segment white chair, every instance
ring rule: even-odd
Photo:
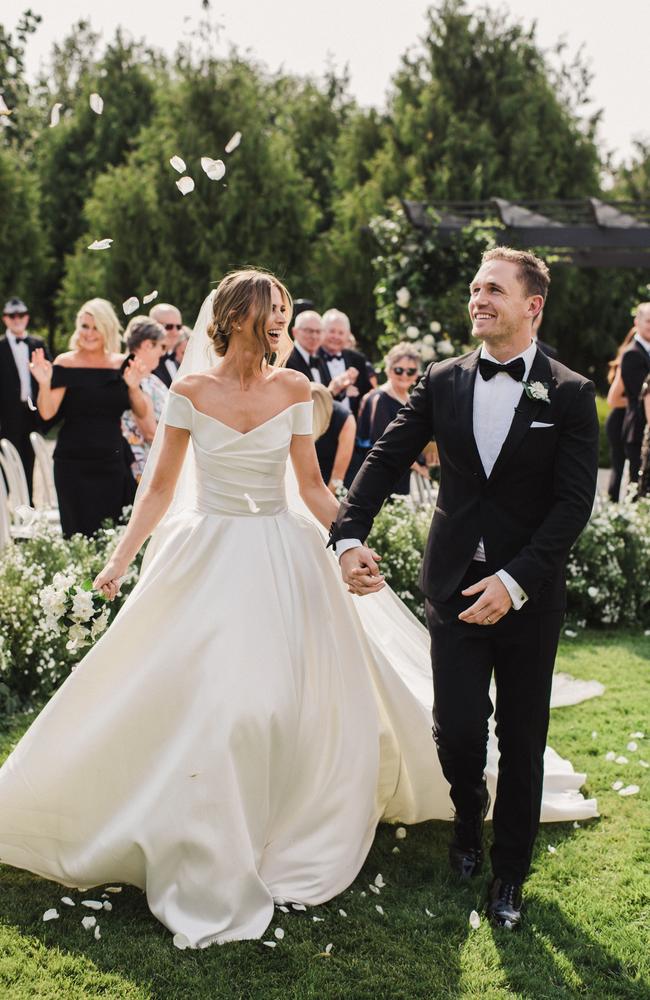
[[[426,479],[412,470],[410,477],[410,495],[411,499],[416,506],[433,505],[435,501],[435,493],[430,479]]]
[[[9,512],[8,496],[4,480],[0,474],[0,551],[12,543],[11,522]]]
[[[7,438],[1,438],[0,443],[0,464],[4,473],[7,484],[9,510],[12,516],[17,507],[30,505],[28,485],[20,456],[14,445]]]
[[[36,464],[42,482],[44,506],[50,510],[58,510],[58,501],[54,484],[52,455],[42,435],[35,431],[30,433],[30,441],[35,454]]]

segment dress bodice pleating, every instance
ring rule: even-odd
[[[302,402],[291,405],[245,434],[195,408],[188,398],[171,390],[165,421],[169,425],[189,429],[194,450],[196,475],[196,510],[201,513],[231,516],[273,516],[286,511],[285,472],[292,434],[311,434],[312,402]]]

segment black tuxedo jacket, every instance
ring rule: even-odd
[[[366,365],[366,359],[364,355],[356,351],[345,349],[341,352],[347,369],[351,367],[356,369],[359,373],[355,386],[359,391],[359,395],[354,397],[349,397],[351,410],[354,416],[357,416],[361,401],[366,394],[372,389],[372,385],[370,381]],[[321,347],[320,352],[328,372],[328,379],[330,381],[329,370]],[[341,399],[345,398],[345,392],[336,398]]]
[[[435,437],[440,455],[440,488],[420,577],[420,589],[433,601],[445,601],[456,591],[472,560],[479,541],[483,537],[486,555],[486,576],[504,568],[519,584],[530,598],[522,610],[561,610],[565,603],[564,569],[569,550],[590,517],[596,488],[599,432],[593,383],[537,350],[528,381],[546,383],[550,402],[534,401],[523,393],[507,436],[489,479],[485,474],[473,433],[473,395],[480,351],[429,366],[404,407],[373,448],[349,490],[331,534],[332,543],[344,537],[365,540],[382,503],[425,445]],[[552,425],[533,429],[534,421]]]
[[[558,359],[558,352],[556,348],[538,339],[536,342],[539,349],[545,354],[549,357],[553,359]]]
[[[42,426],[37,413],[28,409],[21,400],[20,379],[10,344],[6,336],[0,339],[0,433],[12,440],[17,436],[23,435]],[[43,348],[48,359],[49,354],[43,341],[39,338],[26,335],[30,359],[34,349]],[[32,378],[31,396],[35,406],[38,394],[38,383]]]
[[[310,382],[314,380],[311,368],[305,361],[301,353],[294,347],[285,364],[285,367],[298,371],[306,375]],[[327,386],[331,380],[329,370],[324,360],[320,355],[315,355],[318,362],[317,367],[321,376],[321,381],[324,386]]]
[[[627,405],[622,430],[623,440],[628,444],[640,446],[642,442],[646,422],[644,405],[640,398],[640,394],[645,380],[650,373],[650,353],[636,340],[622,354],[620,370],[627,400]]]
[[[160,358],[158,366],[154,370],[152,374],[156,376],[169,388],[172,383],[172,378],[166,365],[165,361],[169,359],[173,360],[173,355],[167,354]],[[178,370],[178,365],[175,366]]]

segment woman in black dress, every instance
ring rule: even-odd
[[[623,421],[625,416],[627,400],[620,370],[620,364],[622,355],[632,340],[637,329],[633,325],[618,350],[616,356],[609,364],[608,381],[610,386],[607,398],[607,403],[610,408],[605,427],[609,446],[611,471],[608,486],[608,495],[613,502],[618,502],[620,494],[623,475],[626,458],[623,440]]]
[[[638,497],[650,497],[650,376],[645,380],[640,397],[643,401],[646,418],[646,423],[641,450],[641,464],[638,485]]]
[[[417,380],[420,372],[420,357],[416,349],[408,343],[404,342],[396,345],[389,351],[385,359],[387,380],[385,384],[367,394],[362,402],[359,415],[357,438],[360,449],[366,448],[368,452],[408,400],[410,390]],[[420,455],[405,475],[396,484],[393,493],[400,495],[410,495],[410,471],[414,471],[428,479],[429,475],[424,456]]]
[[[89,536],[94,534],[105,520],[118,520],[124,507],[133,502],[136,486],[129,466],[132,459],[121,433],[121,415],[130,408],[137,416],[146,416],[147,404],[139,384],[145,373],[138,361],[129,360],[120,352],[120,326],[112,306],[105,300],[96,298],[84,303],[77,316],[76,328],[70,342],[71,350],[58,356],[52,366],[40,350],[32,354],[31,371],[39,386],[37,405],[42,419],[49,420],[61,416],[63,420],[54,454],[54,476],[64,537],[77,533]]]

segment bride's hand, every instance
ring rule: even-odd
[[[112,557],[103,569],[102,569],[93,582],[93,588],[103,594],[106,599],[111,601],[116,597],[119,592],[121,580],[125,575],[129,564]]]

